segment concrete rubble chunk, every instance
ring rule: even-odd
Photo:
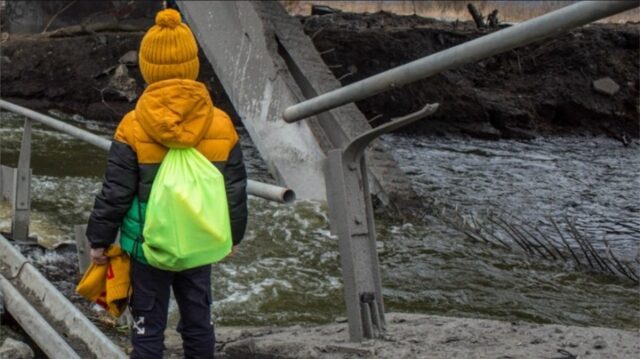
[[[138,56],[137,51],[133,50],[131,50],[123,55],[119,60],[119,63],[131,66],[133,66],[137,65],[138,60]]]
[[[603,94],[612,96],[616,94],[620,90],[620,86],[612,79],[609,77],[605,77],[597,80],[593,81],[593,87],[595,91]]]
[[[120,64],[116,69],[112,77],[109,82],[109,86],[113,89],[117,91],[120,95],[126,98],[130,102],[132,102],[138,98],[136,81],[129,76],[127,66],[124,64]]]
[[[605,340],[604,339],[600,337],[596,337],[595,340],[593,344],[593,348],[599,350],[601,350],[607,348],[607,344]]]
[[[26,344],[22,342],[15,340],[11,338],[6,338],[3,343],[0,347],[0,359],[31,359],[35,356],[31,348]]]

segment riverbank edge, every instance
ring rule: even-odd
[[[334,359],[353,358],[450,358],[454,357],[469,358],[600,358],[633,358],[640,350],[639,332],[597,327],[582,327],[553,324],[541,324],[468,318],[460,318],[420,314],[398,313],[387,313],[387,331],[384,339],[353,343],[348,342],[348,326],[346,322],[315,326],[267,327],[216,327],[217,347],[217,356],[223,358],[330,358]],[[165,333],[168,358],[182,358],[181,340],[179,334],[171,329]]]

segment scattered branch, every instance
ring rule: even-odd
[[[124,114],[120,113],[111,107],[106,101],[104,97],[104,91],[110,88],[107,87],[102,89],[94,88],[94,89],[100,92],[102,104],[110,110],[115,114],[120,117],[124,116],[122,115]]]
[[[73,0],[71,1],[52,16],[46,25],[41,33],[46,33],[48,29],[50,26],[60,14],[67,10],[70,6],[74,4],[77,0]]]
[[[122,24],[113,20],[112,22],[100,22],[88,24],[73,25],[57,29],[53,31],[40,34],[46,37],[65,37],[77,35],[91,34],[99,32],[113,31],[132,32],[140,32],[145,31],[144,27],[127,24]]]
[[[478,29],[482,29],[487,27],[484,21],[484,18],[481,12],[471,3],[467,4],[467,8],[473,19]]]

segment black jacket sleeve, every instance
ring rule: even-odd
[[[247,182],[247,175],[243,160],[241,148],[238,142],[231,151],[224,170],[224,174],[231,224],[232,236],[233,244],[236,245],[240,243],[244,235],[247,223],[247,218],[248,214],[247,207],[247,194],[246,190]]]
[[[93,210],[90,216],[86,234],[92,248],[106,248],[114,242],[122,222],[131,205],[133,199],[137,192],[139,172],[136,154],[129,145],[117,141],[113,141],[109,152],[107,166],[101,191],[96,197]]]

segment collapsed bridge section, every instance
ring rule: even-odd
[[[277,181],[294,189],[300,198],[325,200],[326,194],[323,167],[328,151],[345,147],[355,137],[371,129],[369,123],[355,105],[350,104],[316,116],[310,120],[292,125],[282,121],[282,114],[286,108],[301,101],[335,89],[341,86],[325,63],[311,41],[305,34],[298,20],[290,16],[278,2],[245,1],[239,2],[216,1],[210,2],[179,1],[179,7],[197,37],[206,55],[252,139]],[[376,142],[367,153],[372,191],[384,204],[403,202],[415,197],[410,183],[381,143]]]

